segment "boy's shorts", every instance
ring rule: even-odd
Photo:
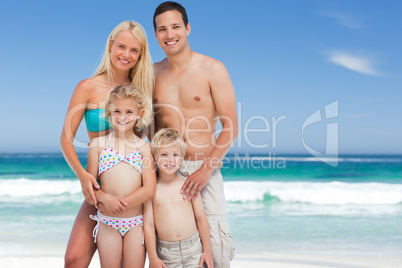
[[[223,179],[220,171],[217,167],[212,173],[209,181],[201,191],[201,196],[204,204],[205,210],[209,224],[210,230],[211,246],[212,256],[214,260],[214,267],[217,268],[230,267],[230,262],[234,256],[234,250],[233,241],[230,236],[229,232],[230,232],[226,214],[226,201],[224,193]],[[185,179],[190,175],[200,168],[204,161],[183,161],[178,174]]]
[[[198,231],[196,234],[189,238],[180,241],[170,242],[157,239],[157,254],[160,259],[170,268],[183,268],[198,267],[202,253],[202,246],[200,238]]]

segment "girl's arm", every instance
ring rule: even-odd
[[[135,207],[144,203],[148,200],[153,198],[155,194],[156,184],[156,177],[154,167],[154,163],[149,144],[142,140],[138,143],[143,144],[141,154],[143,158],[142,163],[142,178],[143,186],[124,197],[124,201],[129,205],[125,206],[128,208]]]
[[[209,226],[205,212],[205,211],[201,197],[196,199],[192,199],[192,201],[193,209],[196,221],[202,244],[203,249],[203,253],[200,260],[199,265],[200,266],[202,266],[204,262],[206,263],[208,268],[212,267],[215,265],[214,264],[211,251],[210,232]]]
[[[156,248],[156,235],[154,221],[153,212],[152,199],[148,199],[144,204],[143,207],[144,227],[144,231],[146,248],[148,253],[148,257],[150,265],[149,267],[152,268],[161,268],[159,267],[167,268],[167,266],[161,261],[157,255]]]
[[[95,177],[85,170],[79,160],[73,144],[75,137],[77,131],[89,101],[89,93],[91,90],[91,82],[88,80],[84,80],[78,84],[71,98],[67,113],[65,119],[60,139],[60,146],[65,159],[73,171],[80,181],[82,189],[82,191],[87,202],[92,205],[96,205],[97,201],[93,189],[93,187],[100,189]]]

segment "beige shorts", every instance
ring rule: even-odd
[[[157,253],[159,258],[170,268],[197,268],[199,264],[202,253],[202,246],[200,238],[198,231],[196,234],[189,238],[180,241],[170,242],[157,239]]]
[[[210,228],[211,246],[212,255],[214,260],[214,268],[230,267],[230,262],[234,256],[234,248],[232,240],[229,233],[230,232],[226,214],[226,202],[224,192],[223,179],[219,169],[215,169],[212,173],[208,183],[201,191],[201,195],[204,205]],[[185,179],[197,170],[203,163],[203,161],[183,161],[182,165],[180,166],[179,175]]]

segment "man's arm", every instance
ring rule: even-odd
[[[226,154],[237,137],[238,133],[238,124],[236,108],[236,101],[234,89],[228,73],[224,65],[220,62],[216,60],[212,60],[207,69],[212,97],[214,101],[217,113],[222,125],[222,130],[217,139],[210,153],[206,158],[202,166],[195,172],[187,178],[181,190],[184,199],[185,198],[191,199],[192,197],[197,198],[202,188],[207,184],[211,174],[215,168],[219,167],[221,160]]]

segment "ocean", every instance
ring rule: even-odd
[[[328,256],[332,258],[372,258],[392,260],[402,264],[402,156],[390,155],[350,155],[340,156],[338,164],[334,167],[311,156],[303,155],[271,155],[229,154],[224,160],[223,172],[228,218],[237,253],[251,254],[264,252],[303,255]],[[0,239],[0,257],[17,256],[15,257],[63,256],[73,222],[83,199],[79,182],[66,163],[61,153],[28,153],[24,154],[0,154]],[[85,166],[86,154],[79,154],[80,159]]]

